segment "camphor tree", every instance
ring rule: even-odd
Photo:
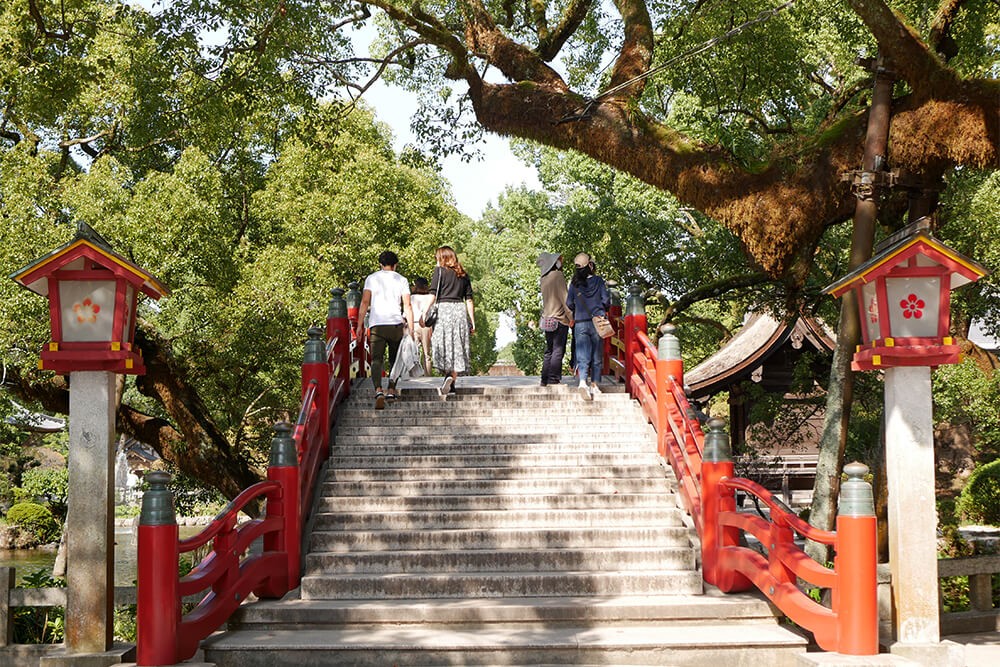
[[[92,225],[122,254],[157,275],[173,289],[170,298],[141,307],[137,339],[148,369],[146,376],[121,378],[117,429],[148,443],[180,471],[231,498],[262,475],[271,422],[296,415],[303,339],[308,325],[325,321],[329,290],[374,271],[381,249],[397,248],[405,275],[430,274],[434,247],[447,240],[458,217],[446,185],[433,168],[412,156],[395,156],[387,129],[365,112],[347,115],[338,103],[318,101],[323,82],[289,73],[268,50],[205,46],[198,38],[206,26],[192,27],[172,13],[157,15],[105,0],[17,0],[0,6],[0,275],[5,276],[71,238],[78,220]],[[67,412],[66,378],[36,370],[37,355],[48,337],[47,303],[8,280],[0,280],[0,354],[6,370],[4,389],[32,407]],[[316,26],[309,43],[338,49],[336,38]],[[307,31],[281,33],[280,43],[291,49]]]
[[[754,268],[789,286],[789,292],[813,289],[810,273],[826,239],[852,214],[855,199],[841,174],[860,166],[872,73],[855,61],[880,54],[897,78],[885,167],[906,170],[920,186],[997,167],[1000,138],[997,19],[993,0],[799,0],[784,3],[749,0],[495,2],[430,2],[275,0],[176,0],[148,13],[106,0],[15,0],[0,10],[0,90],[3,100],[0,134],[11,160],[28,160],[16,183],[53,218],[66,208],[49,186],[53,173],[62,180],[78,155],[113,157],[133,175],[172,168],[192,145],[218,173],[223,218],[237,240],[257,234],[251,201],[291,126],[280,121],[335,85],[359,95],[379,73],[420,94],[425,105],[413,125],[425,141],[443,151],[462,150],[483,129],[561,149],[572,149],[674,195],[681,205],[711,217],[737,236]],[[373,20],[381,27],[377,58],[352,54],[349,37],[353,26]],[[882,222],[894,227],[905,204],[903,196],[885,197]],[[831,276],[843,273],[843,257],[822,266]]]

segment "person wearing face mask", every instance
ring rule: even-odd
[[[579,389],[584,398],[590,400],[596,394],[600,393],[598,386],[602,373],[603,351],[603,339],[599,336],[592,320],[594,316],[605,315],[610,305],[610,294],[604,279],[594,273],[594,265],[588,253],[579,253],[574,259],[575,271],[567,293],[566,304],[572,310],[574,323],[573,330],[575,354],[580,380]]]
[[[554,253],[541,253],[537,261],[541,273],[540,284],[542,307],[539,325],[545,336],[546,343],[541,372],[541,385],[561,384],[562,368],[569,328],[572,321],[572,312],[566,307],[567,287],[566,279],[562,272],[562,256]]]

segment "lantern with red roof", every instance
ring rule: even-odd
[[[170,292],[157,278],[115,252],[105,240],[85,223],[79,223],[76,236],[69,242],[12,274],[11,278],[28,289],[49,299],[50,313],[51,341],[42,352],[39,367],[61,373],[80,371],[105,371],[137,375],[145,372],[141,354],[134,344],[137,299],[140,292],[156,300]]]
[[[862,342],[857,348],[852,364],[854,371],[903,366],[935,366],[960,362],[960,351],[950,334],[950,291],[975,281],[987,274],[984,267],[941,242],[930,233],[929,219],[922,218],[880,244],[872,259],[824,290],[838,298],[849,290],[854,290],[860,310]]]

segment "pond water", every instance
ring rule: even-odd
[[[115,527],[115,585],[120,586],[132,586],[136,577],[137,535],[135,526]],[[56,549],[31,549],[27,550],[0,550],[0,567],[11,567],[15,569],[17,582],[20,583],[23,577],[40,570],[51,573],[56,557]],[[180,526],[180,535],[182,539],[196,534],[202,527]]]

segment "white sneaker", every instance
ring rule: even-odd
[[[581,379],[579,385],[578,390],[582,397],[586,400],[592,400],[592,396],[588,387],[587,383],[585,379]]]
[[[597,384],[593,383],[590,387],[590,392],[592,400],[595,396],[596,396],[602,393]]]

